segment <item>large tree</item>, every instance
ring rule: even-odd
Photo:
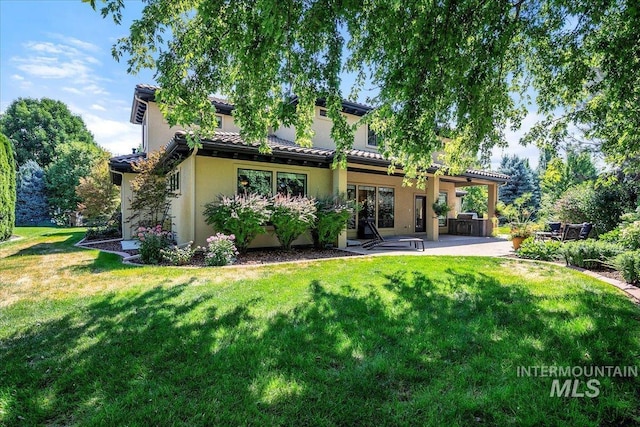
[[[45,168],[46,186],[49,203],[56,217],[78,209],[80,198],[76,193],[76,188],[79,184],[82,177],[88,176],[95,163],[106,156],[104,152],[98,145],[76,141],[72,141],[58,146],[53,161]]]
[[[4,133],[11,141],[14,147],[16,163],[20,166],[28,160],[34,160],[45,169],[55,157],[57,147],[61,144],[74,141],[95,145],[94,137],[87,128],[81,117],[73,114],[63,102],[46,98],[39,99],[19,98],[12,102],[0,118],[0,132]]]
[[[531,169],[527,160],[514,155],[512,156],[503,156],[498,171],[511,177],[506,184],[499,187],[499,200],[508,205],[513,204],[515,199],[528,193],[532,195],[526,204],[531,208],[537,209],[540,201],[539,199],[540,193],[537,178]]]
[[[566,135],[567,123],[589,123],[588,136],[599,140],[612,161],[623,164],[630,154],[640,152],[640,77],[637,60],[640,49],[640,11],[635,0],[513,0],[414,1],[382,0],[371,1],[263,0],[239,1],[217,0],[148,0],[140,18],[131,25],[130,36],[120,39],[114,48],[116,58],[127,57],[130,73],[147,67],[157,71],[158,97],[170,124],[202,124],[205,130],[216,128],[208,96],[214,92],[229,96],[236,106],[235,116],[245,138],[262,141],[265,150],[268,130],[283,123],[295,125],[299,144],[309,144],[315,98],[325,98],[333,125],[332,135],[341,150],[351,146],[354,130],[340,113],[342,72],[351,71],[357,76],[351,95],[373,88],[369,102],[378,108],[365,119],[381,137],[380,150],[415,172],[417,166],[429,166],[431,152],[441,148],[443,128],[452,138],[446,145],[446,160],[456,167],[473,160],[477,154],[506,143],[502,131],[508,123],[518,127],[529,102],[527,89],[536,88],[538,111],[547,118],[530,138],[552,146]],[[119,22],[125,3],[120,0],[84,0]],[[561,118],[551,119],[558,110],[564,112]]]
[[[15,221],[16,187],[16,179],[14,157],[11,143],[7,137],[0,133],[0,241],[8,239],[12,234]]]

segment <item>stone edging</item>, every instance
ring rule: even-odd
[[[90,244],[108,243],[111,242],[120,241],[123,239],[114,239],[99,241],[94,241],[89,244],[86,243],[84,238],[73,246],[89,250],[97,250],[103,252],[110,253],[118,255],[122,257],[122,264],[129,265],[141,267],[145,265],[131,262],[131,260],[139,258],[140,255],[130,255],[129,253],[117,251],[108,250],[95,248],[90,247]]]

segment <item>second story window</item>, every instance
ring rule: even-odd
[[[222,129],[222,124],[223,120],[221,115],[216,115],[217,126],[217,129]]]
[[[377,147],[378,145],[378,141],[376,133],[372,130],[370,126],[367,126],[368,133],[367,134],[367,144],[368,146]]]
[[[325,109],[319,109],[319,116],[322,117],[327,117],[327,110]]]

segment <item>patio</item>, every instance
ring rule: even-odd
[[[360,246],[368,240],[348,240],[348,246],[345,250],[359,254],[370,255],[381,255],[386,254],[401,255],[405,254],[416,255],[446,255],[469,256],[492,256],[497,257],[513,254],[512,243],[505,238],[497,237],[481,237],[450,235],[442,234],[437,241],[424,240],[424,251],[415,248],[411,242],[401,242],[397,240],[406,237],[417,237],[424,238],[424,236],[413,235],[405,236],[396,236],[385,238],[385,244],[368,250]]]

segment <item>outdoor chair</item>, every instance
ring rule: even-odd
[[[567,224],[565,225],[562,233],[557,236],[552,237],[552,239],[557,240],[564,242],[564,241],[583,240],[587,238],[591,231],[594,226],[590,223],[584,223],[582,224]]]
[[[535,240],[544,240],[551,239],[560,240],[563,234],[562,225],[560,222],[547,222],[546,226],[544,231],[535,232]]]
[[[402,237],[390,240],[385,240],[383,236],[379,232],[373,221],[369,220],[365,220],[366,224],[370,229],[373,232],[374,238],[362,244],[362,248],[369,250],[374,248],[383,246],[390,247],[398,247],[397,243],[409,243],[413,247],[418,250],[424,251],[424,240],[416,237]]]

